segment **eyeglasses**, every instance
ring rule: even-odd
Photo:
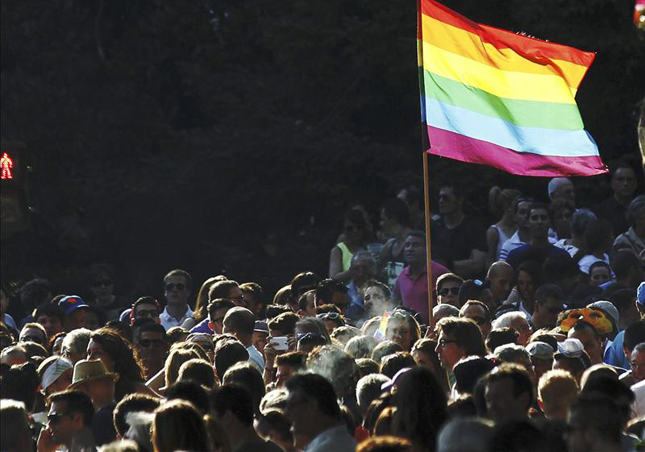
[[[94,287],[106,287],[111,285],[114,283],[110,280],[99,280],[91,283],[91,286]]]
[[[72,414],[74,413],[49,413],[47,416],[48,423],[51,424],[55,424],[59,422],[63,418],[61,417],[67,416]]]
[[[444,288],[439,291],[438,290],[438,294],[442,296],[446,296],[450,294],[454,295],[458,295],[459,293],[460,288],[458,287],[453,287],[451,288]]]
[[[324,339],[323,336],[318,333],[310,332],[300,332],[302,333],[297,333],[296,338],[299,343],[303,339],[307,340],[318,339]]]
[[[440,339],[438,342],[438,346],[442,348],[445,348],[447,344],[453,343],[457,343],[457,341],[456,340],[452,340]]]
[[[138,341],[139,345],[144,348],[155,347],[155,348],[160,347],[163,345],[164,341],[161,339],[142,339]]]
[[[178,291],[183,291],[186,287],[186,285],[181,283],[173,284],[175,283],[170,283],[165,285],[165,290],[168,291],[172,291],[176,289]]]

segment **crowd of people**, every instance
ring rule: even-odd
[[[221,274],[196,284],[187,270],[174,269],[163,277],[164,297],[140,296],[136,301],[115,295],[113,269],[102,263],[91,268],[90,296],[52,294],[50,282],[36,277],[14,292],[3,286],[0,301],[0,451],[196,451],[223,452],[528,451],[643,451],[645,414],[645,195],[636,196],[636,173],[626,164],[612,168],[610,197],[589,208],[577,205],[575,187],[569,178],[552,178],[543,202],[525,197],[519,190],[491,188],[490,209],[498,221],[488,227],[464,211],[464,196],[457,185],[444,185],[439,192],[438,212],[432,218],[432,268],[428,270],[422,194],[408,187],[382,206],[378,226],[361,205],[348,210],[341,233],[330,254],[328,276],[303,270],[270,298],[257,282],[239,283]]]

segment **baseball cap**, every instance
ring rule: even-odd
[[[645,281],[640,283],[637,290],[637,302],[641,305],[645,305]]]
[[[74,311],[79,308],[85,308],[89,307],[83,300],[80,296],[74,295],[70,295],[64,297],[60,300],[58,304],[64,311],[65,315],[69,315]]]
[[[604,301],[597,301],[588,305],[588,307],[593,308],[601,309],[611,317],[614,323],[615,327],[619,324],[619,313],[616,307],[611,302],[602,300]]]
[[[254,332],[260,332],[269,334],[269,331],[266,320],[256,320],[254,326]]]
[[[548,343],[540,341],[535,341],[528,344],[526,348],[532,358],[543,359],[552,359],[555,352],[553,348]]]

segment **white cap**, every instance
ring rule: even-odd
[[[74,368],[72,362],[67,359],[63,357],[59,357],[51,363],[44,373],[41,380],[41,386],[44,391],[51,385],[66,371]]]

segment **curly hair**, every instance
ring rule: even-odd
[[[122,378],[134,382],[144,382],[142,369],[143,367],[136,351],[127,340],[122,335],[115,331],[107,328],[101,328],[92,332],[90,339],[101,345],[104,350],[109,356],[114,363],[114,372],[118,373]]]

